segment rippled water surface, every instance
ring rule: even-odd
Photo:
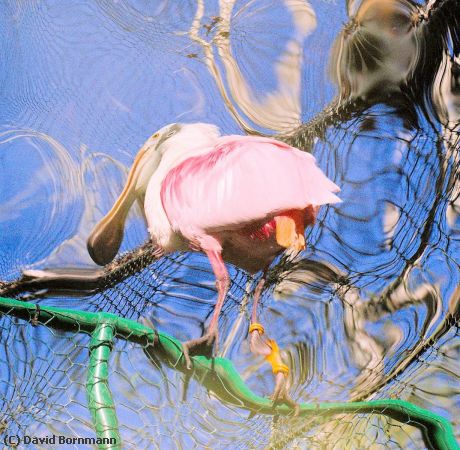
[[[99,0],[71,2],[3,1],[0,21],[0,287],[2,294],[50,305],[116,313],[133,320],[148,317],[159,330],[182,340],[200,336],[217,297],[210,265],[202,254],[174,254],[141,268],[127,278],[108,282],[97,293],[57,292],[10,286],[25,272],[58,268],[63,273],[91,273],[96,269],[86,251],[86,240],[95,223],[108,211],[121,190],[137,150],[154,131],[171,122],[210,122],[219,126],[223,134],[262,134],[276,137],[313,154],[324,172],[340,186],[342,203],[322,208],[315,225],[306,231],[307,249],[293,259],[280,258],[271,266],[260,313],[268,335],[277,340],[291,369],[291,393],[297,403],[403,398],[449,419],[460,434],[459,410],[460,192],[459,157],[460,75],[458,0],[433,1],[429,6],[401,0],[328,1],[324,0],[184,1]],[[186,400],[181,402],[183,374],[148,362],[140,346],[118,341],[112,356],[110,378],[122,436],[127,448],[424,448],[418,429],[378,415],[342,415],[339,420],[272,419],[224,404],[192,380]],[[0,395],[2,422],[18,435],[60,433],[70,436],[93,436],[84,385],[88,336],[33,326],[5,315],[1,320]],[[229,358],[252,390],[266,397],[274,387],[269,366],[250,354],[247,333],[252,297],[258,278],[230,266],[232,285],[221,319],[219,355]],[[148,238],[139,207],[129,217],[122,251],[133,250]]]

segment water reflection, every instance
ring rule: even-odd
[[[18,278],[20,270],[61,266],[91,267],[83,245],[93,224],[105,213],[119,191],[136,150],[151,131],[173,121],[207,121],[219,124],[224,132],[282,134],[282,138],[313,152],[324,171],[341,186],[343,203],[321,211],[317,224],[307,232],[308,249],[292,261],[283,259],[273,266],[263,301],[262,320],[283,349],[292,369],[291,384],[297,402],[402,397],[450,418],[458,428],[458,357],[459,265],[460,195],[458,126],[460,105],[457,19],[432,2],[430,9],[408,1],[364,1],[334,5],[319,1],[253,2],[158,2],[154,6],[141,2],[102,2],[73,8],[72,16],[59,4],[39,12],[29,5],[13,6],[7,26],[22,17],[33,32],[20,37],[35,44],[22,50],[26,67],[38,59],[32,98],[38,106],[26,115],[21,107],[6,108],[5,120],[18,126],[2,133],[1,262],[1,280]],[[137,442],[133,430],[142,428],[142,439],[185,448],[204,446],[314,446],[320,442],[341,448],[364,448],[356,430],[376,444],[388,445],[388,437],[406,448],[420,448],[420,440],[408,427],[396,428],[381,418],[341,417],[341,424],[252,418],[209,397],[198,384],[191,385],[188,402],[180,404],[182,376],[168,369],[156,370],[139,350],[119,342],[115,352],[112,385],[128,442]],[[103,292],[74,298],[60,297],[44,298],[43,303],[114,312],[133,319],[148,314],[156,327],[183,340],[200,334],[216,300],[212,274],[204,256],[187,254],[164,258],[121,280],[105,279]],[[59,395],[67,382],[81,395],[81,357],[65,358],[71,346],[81,356],[84,341],[42,334],[27,326],[26,339],[8,322],[2,337],[6,346],[14,339],[41,340],[48,345],[17,353],[46,358],[49,348],[59,351],[50,362],[30,371],[31,380],[57,368],[69,375],[46,387],[31,383],[30,402],[8,420],[18,428],[35,414],[30,407],[39,390],[46,390],[59,407],[47,406],[50,417],[38,419],[59,428],[58,411],[66,410],[72,418],[84,416],[78,403]],[[231,268],[232,287],[221,322],[222,353],[232,360],[254,391],[268,395],[273,385],[267,365],[251,357],[246,339],[248,315],[255,281],[236,268]],[[5,78],[13,95],[30,102],[28,71],[8,68],[18,79]],[[146,238],[142,216],[136,212],[129,222],[124,250],[136,247]],[[14,380],[2,391],[6,403],[23,380],[9,376],[11,360],[0,353],[2,379]],[[27,357],[15,363],[16,374],[27,365]],[[331,102],[312,122],[306,121]],[[49,59],[47,65],[37,55],[41,52]],[[329,64],[333,85],[325,76]],[[62,79],[50,73],[57,66]],[[55,38],[65,28],[67,38]],[[84,23],[85,35],[75,32]]]
[[[377,96],[381,98],[395,91],[399,91],[402,85],[414,71],[419,57],[419,51],[420,30],[417,26],[421,18],[421,12],[417,5],[411,1],[401,0],[365,0],[350,4],[349,10],[353,14],[334,44],[331,61],[331,67],[330,71],[334,81],[338,84],[341,95],[346,96],[352,95],[362,97]]]

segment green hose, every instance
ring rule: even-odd
[[[121,449],[121,440],[118,429],[118,423],[114,404],[108,381],[108,373],[109,359],[113,344],[114,334],[114,329],[110,320],[107,320],[102,313],[100,317],[101,320],[93,332],[89,347],[90,353],[90,357],[87,381],[87,389],[88,403],[95,427],[100,449]]]

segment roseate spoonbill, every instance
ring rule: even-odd
[[[183,351],[188,370],[192,367],[191,354],[204,353],[211,357],[218,335],[218,320],[229,286],[230,281],[224,260],[252,273],[267,269],[275,257],[288,248],[298,252],[305,248],[304,230],[306,226],[313,224],[320,205],[340,201],[334,193],[340,190],[316,165],[314,157],[277,140],[263,137],[238,136],[221,136],[217,127],[209,124],[170,124],[151,136],[140,150],[129,173],[126,185],[111,210],[95,227],[88,240],[88,250],[93,260],[100,265],[110,262],[118,251],[123,235],[124,223],[129,209],[135,200],[143,201],[146,219],[152,240],[163,253],[192,250],[205,252],[215,273],[218,296],[213,315],[205,334],[200,338],[183,343]],[[265,281],[263,276],[255,291],[253,311],[249,330],[251,351],[264,356],[271,364],[276,380],[274,400],[283,400],[295,407],[295,403],[289,398],[286,381],[289,369],[282,361],[276,341],[265,338],[263,326],[257,321],[257,304]]]

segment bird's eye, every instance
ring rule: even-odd
[[[158,138],[159,137],[159,133],[158,132],[154,134],[153,137],[154,138]]]

